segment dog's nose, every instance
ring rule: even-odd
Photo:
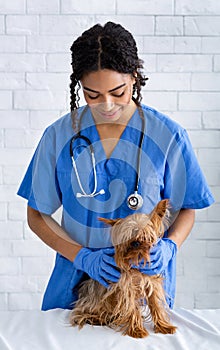
[[[137,248],[140,246],[140,242],[138,241],[133,241],[133,243],[132,241],[130,245],[132,246],[130,247]]]

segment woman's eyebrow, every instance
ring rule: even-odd
[[[122,87],[126,85],[126,83],[124,83],[120,85],[108,91],[108,92],[112,92],[116,90],[121,88]],[[83,89],[86,90],[96,93],[100,93],[100,92],[89,88],[84,86]]]

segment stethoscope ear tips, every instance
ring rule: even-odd
[[[137,210],[141,208],[143,204],[143,197],[140,195],[136,193],[132,194],[127,198],[127,204],[129,208],[133,210]]]

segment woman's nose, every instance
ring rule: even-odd
[[[103,110],[107,111],[111,111],[113,109],[115,104],[113,99],[112,96],[103,96],[102,102],[102,106]]]

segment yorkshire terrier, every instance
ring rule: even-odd
[[[164,220],[166,220],[168,207],[169,203],[168,200],[161,200],[154,209],[151,214],[136,213],[128,216],[122,219],[107,219],[101,218],[99,219],[107,224],[112,225],[111,234],[112,242],[115,248],[115,261],[121,272],[121,277],[117,283],[111,283],[110,288],[106,288],[97,281],[90,279],[86,280],[79,288],[78,298],[70,315],[70,322],[72,326],[77,326],[81,328],[86,324],[107,326],[116,330],[121,331],[123,335],[128,335],[135,338],[142,338],[150,335],[144,326],[145,317],[143,315],[143,308],[147,305],[149,309],[149,313],[146,317],[150,316],[154,324],[154,329],[155,333],[171,334],[175,333],[176,329],[169,321],[169,308],[166,303],[165,294],[163,287],[163,278],[159,275],[150,276],[142,273],[135,267],[140,263],[144,265],[150,262],[150,248],[157,243],[158,239],[162,237],[164,232]]]

